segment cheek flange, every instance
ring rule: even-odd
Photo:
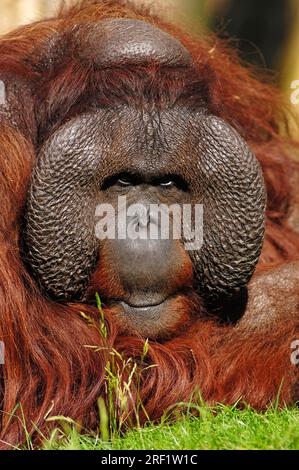
[[[70,200],[65,193],[55,201],[55,207],[51,203],[46,192],[37,194],[32,187],[28,199],[25,226],[25,258],[33,275],[49,296],[61,301],[78,300],[83,299],[90,275],[95,267],[97,258],[97,244],[94,236],[93,223],[93,212],[91,208],[94,201],[86,199],[85,203],[74,198]]]
[[[25,241],[25,260],[35,278],[49,296],[57,300],[65,301],[82,299],[91,274],[95,267],[97,259],[98,245],[95,235],[95,215],[97,195],[97,183],[96,178],[98,162],[89,146],[84,146],[82,137],[80,133],[84,133],[83,121],[81,132],[75,125],[61,130],[45,144],[38,156],[38,162],[33,174],[27,200],[24,237]],[[76,146],[71,140],[76,139]]]

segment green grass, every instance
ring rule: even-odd
[[[99,412],[99,431],[100,437],[85,435],[77,431],[78,425],[69,418],[53,416],[47,419],[58,425],[53,431],[49,440],[44,439],[43,449],[48,450],[202,450],[264,449],[275,450],[299,450],[299,407],[278,409],[278,396],[277,403],[263,413],[258,413],[249,407],[241,410],[234,406],[230,407],[222,406],[211,408],[204,404],[199,393],[196,401],[201,404],[193,404],[191,398],[189,403],[181,403],[172,409],[172,416],[177,416],[176,422],[170,421],[171,412],[166,410],[165,416],[159,425],[148,424],[144,427],[129,431],[124,434],[119,431],[126,425],[130,425],[131,413],[127,414],[128,402],[132,401],[131,386],[134,381],[138,393],[140,382],[140,369],[154,366],[146,366],[145,361],[148,352],[149,344],[146,340],[140,356],[139,366],[130,358],[125,360],[117,351],[112,350],[106,367],[106,390],[108,399],[107,403],[100,397],[98,402]],[[108,337],[100,298],[97,294],[96,298],[101,321],[99,327],[86,315],[82,313],[83,318],[92,326],[98,328],[104,340]],[[146,415],[146,411],[137,393],[137,398],[134,402],[133,415],[133,422],[139,423],[140,410]],[[29,434],[26,447],[30,449],[35,449]],[[123,422],[117,418],[123,414],[127,417]],[[194,391],[193,402],[196,395]],[[42,439],[42,434],[38,431]]]
[[[209,450],[224,449],[230,450],[235,449],[267,449],[271,450],[290,449],[299,449],[299,409],[293,408],[279,411],[271,409],[262,414],[249,409],[241,411],[231,407],[218,407],[213,411],[207,407],[200,407],[201,417],[195,418],[185,413],[178,421],[172,424],[163,423],[159,425],[150,425],[138,430],[131,430],[121,437],[119,434],[114,437],[112,442],[103,442],[98,438],[78,434],[75,430],[69,428],[64,435],[59,438],[53,436],[52,442],[48,441],[44,444],[44,449],[79,450],[100,450],[104,449],[117,450],[198,450],[205,449]]]

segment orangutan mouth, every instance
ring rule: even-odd
[[[104,304],[108,307],[117,308],[121,315],[125,315],[132,319],[139,320],[143,318],[152,321],[156,321],[160,319],[164,311],[168,308],[169,304],[172,300],[176,299],[179,294],[177,294],[165,298],[153,299],[132,299],[128,300],[120,299],[104,299]]]
[[[124,332],[128,331],[137,333],[139,335],[153,339],[159,339],[169,337],[174,333],[180,331],[183,326],[189,323],[191,316],[192,307],[194,304],[186,292],[178,292],[165,298],[158,299],[158,295],[155,299],[142,299],[138,298],[138,301],[119,299],[105,299],[104,304],[108,309],[112,311],[121,328]]]
[[[166,307],[169,300],[169,298],[159,303],[149,304],[132,305],[132,304],[121,301],[120,304],[123,310],[126,315],[136,317],[143,316],[154,321],[158,319]]]

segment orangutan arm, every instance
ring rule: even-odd
[[[299,261],[295,261],[281,266],[268,271],[262,272],[255,276],[249,285],[248,291],[249,297],[246,311],[239,324],[245,326],[254,328],[264,326],[271,326],[275,320],[298,320],[298,328],[299,326]]]
[[[299,164],[295,166],[297,166],[297,170],[298,170],[293,173],[291,182],[292,188],[292,192],[291,194],[292,198],[292,202],[288,218],[288,224],[292,230],[299,234],[299,180]]]

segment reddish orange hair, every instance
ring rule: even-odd
[[[290,345],[298,333],[298,321],[285,321],[270,328],[267,334],[256,329],[249,330],[243,326],[222,326],[211,320],[199,320],[189,323],[179,335],[161,343],[150,341],[144,365],[156,365],[148,369],[140,363],[145,339],[135,335],[124,335],[113,320],[113,312],[105,311],[107,339],[100,332],[100,314],[95,308],[77,304],[65,305],[54,303],[43,296],[27,272],[21,259],[22,219],[27,189],[38,146],[47,134],[71,115],[85,109],[96,92],[101,101],[133,100],[137,89],[141,94],[146,86],[156,80],[159,102],[175,100],[188,81],[190,88],[188,99],[203,96],[210,111],[223,118],[237,128],[254,150],[263,167],[268,193],[267,234],[261,262],[265,267],[297,258],[299,253],[299,239],[288,223],[288,215],[293,203],[292,197],[291,176],[298,171],[298,165],[288,157],[296,148],[289,138],[280,136],[279,125],[283,120],[282,105],[275,89],[258,81],[247,68],[240,66],[236,55],[214,36],[194,39],[178,29],[125,2],[108,0],[104,1],[88,1],[60,13],[57,17],[19,28],[0,40],[0,74],[11,86],[18,99],[10,104],[13,111],[0,114],[0,190],[2,206],[0,217],[0,338],[5,344],[5,362],[1,377],[1,438],[4,443],[15,444],[24,441],[24,425],[18,404],[22,405],[27,429],[34,434],[34,425],[43,430],[47,414],[69,416],[88,428],[96,429],[98,425],[97,397],[106,395],[105,368],[114,347],[125,358],[132,357],[139,366],[139,393],[146,411],[141,413],[141,420],[158,419],[166,409],[178,402],[189,400],[195,389],[200,390],[202,397],[209,403],[221,402],[232,403],[241,398],[258,409],[263,409],[280,394],[280,403],[293,403],[295,398],[292,393],[296,370],[290,366]],[[67,46],[71,31],[83,24],[99,21],[108,17],[133,17],[149,21],[179,38],[193,56],[197,78],[180,76],[180,80],[175,80],[150,67],[146,70],[114,70],[108,75],[80,62]],[[128,414],[133,409],[134,393],[133,388]],[[94,325],[81,315],[81,311],[94,320]]]

